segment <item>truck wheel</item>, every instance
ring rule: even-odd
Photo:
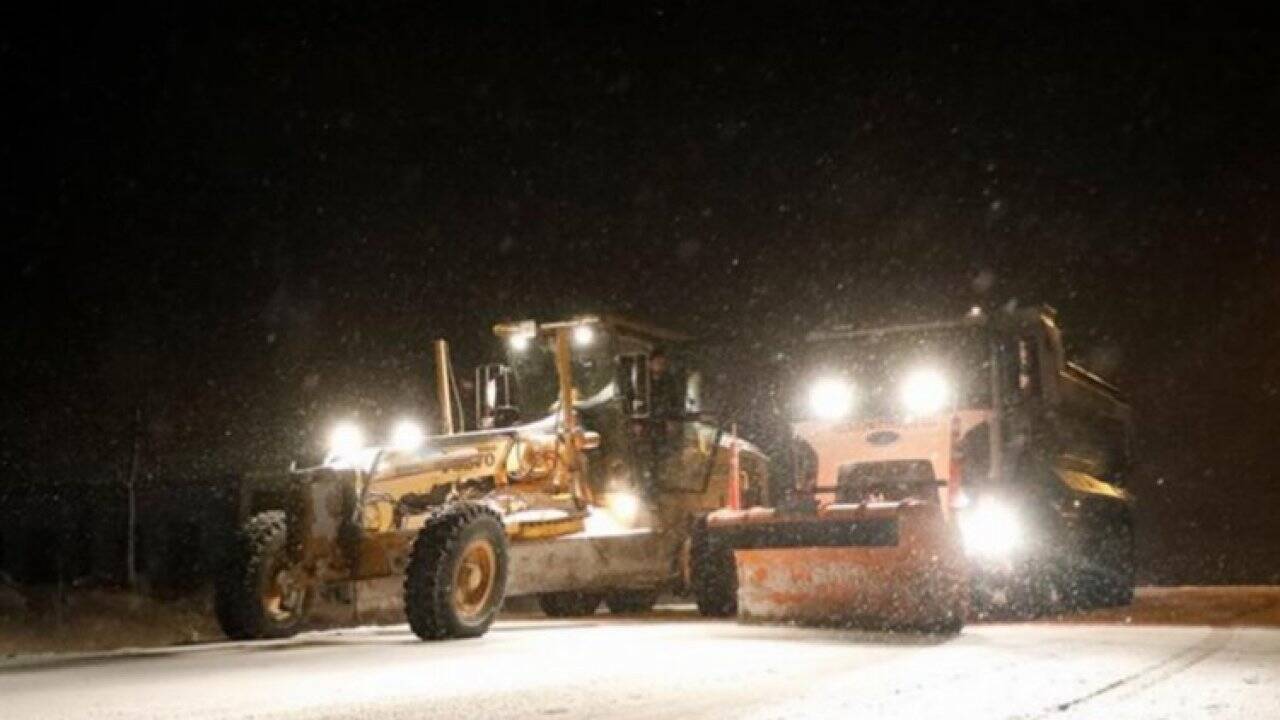
[[[544,593],[538,596],[539,606],[546,615],[553,618],[589,616],[595,613],[601,601],[601,595],[571,591],[564,592]]]
[[[458,503],[446,507],[428,520],[419,532],[410,554],[404,585],[405,613],[412,631],[423,640],[482,636],[493,623],[504,599],[508,568],[508,545],[503,525],[496,513],[484,506],[472,503]]]
[[[215,582],[215,610],[219,625],[229,639],[287,638],[296,634],[308,617],[313,593],[306,585],[297,568],[290,563],[286,549],[286,518],[282,511],[267,511],[254,516],[246,522],[231,549]]]
[[[1128,522],[1121,522],[1112,531],[1106,542],[1110,549],[1096,573],[1096,577],[1093,581],[1097,604],[1106,607],[1130,605],[1133,601],[1135,578],[1134,543],[1132,528]]]
[[[964,610],[963,603],[957,603],[954,607],[947,611],[944,616],[925,622],[913,628],[923,634],[948,636],[961,634],[964,626]]]
[[[736,614],[738,582],[732,547],[710,532],[706,523],[706,517],[701,517],[695,523],[691,539],[690,554],[691,585],[699,613],[709,617],[726,617]]]
[[[1013,618],[1028,619],[1040,617],[1050,613],[1056,606],[1055,596],[1057,592],[1052,574],[1042,568],[1026,569],[1010,581],[1006,588],[1007,611]]]
[[[610,612],[614,614],[635,614],[648,612],[655,605],[658,595],[658,590],[653,589],[645,590],[618,590],[606,594],[604,600]]]

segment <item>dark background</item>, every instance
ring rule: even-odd
[[[1127,389],[1138,414],[1140,529],[1145,578],[1163,582],[1280,582],[1280,319],[1276,35],[1262,19],[1233,12],[1059,2],[968,15],[949,2],[752,9],[644,2],[621,13],[582,5],[563,12],[480,4],[464,19],[416,3],[373,10],[320,3],[213,10],[163,4],[11,14],[0,26],[4,243],[0,495],[75,480],[116,484],[126,475],[136,434],[150,483],[178,483],[314,455],[330,421],[355,414],[375,427],[404,412],[431,416],[429,341],[451,337],[462,367],[481,359],[488,327],[500,318],[614,310],[732,341],[750,359],[767,356],[777,341],[827,322],[941,319],[977,302],[1046,302],[1057,307],[1074,354]]]

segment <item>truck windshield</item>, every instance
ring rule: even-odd
[[[850,384],[853,401],[853,417],[865,419],[889,419],[908,414],[903,402],[904,385],[913,374],[924,372],[934,377],[947,399],[947,408],[968,409],[989,407],[991,400],[991,355],[987,331],[976,327],[952,327],[920,330],[892,330],[859,334],[852,337],[811,342],[798,366],[802,369],[793,392],[795,417],[806,417],[811,414],[806,395],[811,384],[822,378],[832,378]]]
[[[552,340],[548,338],[540,340],[519,351],[508,348],[508,362],[515,376],[514,398],[523,420],[534,420],[544,417],[558,407],[559,391]],[[598,331],[589,346],[573,348],[573,374],[578,404],[611,399],[614,385],[614,364],[611,338]]]

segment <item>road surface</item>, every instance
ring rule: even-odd
[[[1240,625],[1280,609],[1280,592],[1272,591],[1258,603],[1227,601],[1181,615],[1181,621],[1216,623],[1172,625],[1159,612],[1186,605],[1180,598],[1146,599],[1136,614],[1116,614],[1066,621],[969,625],[958,638],[918,637],[703,621],[687,610],[668,609],[637,620],[598,616],[578,622],[519,618],[501,621],[484,639],[422,644],[402,626],[314,632],[289,641],[211,644],[101,655],[19,658],[0,665],[0,716],[7,720],[71,718],[488,718],[718,718],[865,717],[888,718],[1280,718],[1280,629]]]

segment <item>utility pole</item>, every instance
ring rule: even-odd
[[[127,582],[129,589],[137,591],[137,560],[136,556],[137,548],[137,512],[136,485],[139,472],[141,459],[142,411],[140,406],[135,409],[132,453],[126,486],[127,490]]]

